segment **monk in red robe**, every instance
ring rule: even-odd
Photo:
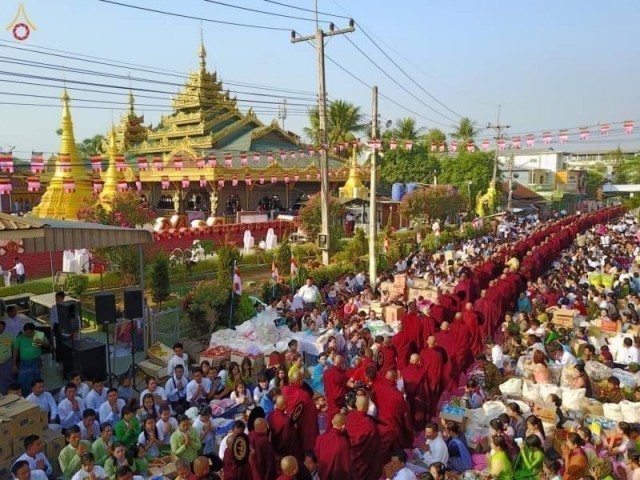
[[[449,323],[444,321],[440,327],[442,329],[434,335],[438,346],[445,350],[447,357],[444,367],[442,377],[442,391],[449,390],[453,390],[458,387],[460,373],[456,359],[456,348],[455,339],[449,330]]]
[[[481,314],[483,320],[481,326],[482,337],[485,338],[488,336],[493,335],[492,327],[496,322],[501,320],[498,309],[487,297],[487,290],[485,289],[481,291],[480,297],[474,303],[474,310],[480,314]]]
[[[397,370],[397,352],[395,348],[392,344],[391,337],[385,337],[381,346],[378,351],[378,356],[381,356],[382,363],[379,367],[380,374],[384,376],[388,370]]]
[[[409,413],[412,423],[414,432],[422,431],[428,419],[429,396],[425,373],[420,364],[420,357],[417,353],[410,356],[410,363],[401,373],[404,383],[404,388],[407,401],[409,408]]]
[[[347,387],[353,388],[357,382],[365,382],[366,378],[365,371],[370,367],[374,367],[377,371],[377,364],[373,360],[373,351],[369,348],[365,348],[361,363],[351,374],[347,383]]]
[[[324,372],[323,381],[325,391],[325,395],[327,403],[327,418],[332,418],[344,406],[345,396],[348,390],[347,384],[348,378],[343,368],[343,357],[340,355],[336,355],[332,366]]]
[[[287,408],[286,412],[292,419],[297,426],[299,444],[302,448],[302,452],[312,450],[319,432],[318,427],[318,419],[316,406],[312,396],[302,384],[303,378],[301,372],[294,372],[290,377],[290,384],[282,388],[282,393],[287,400]],[[302,461],[303,457],[298,459]]]
[[[401,320],[405,333],[409,339],[415,342],[420,349],[423,337],[422,330],[422,325],[419,313],[415,301],[408,304],[409,311],[404,314]]]
[[[480,318],[473,309],[473,304],[469,302],[465,304],[465,308],[462,315],[462,319],[470,333],[470,343],[473,357],[483,350],[483,342],[480,324]]]
[[[318,469],[319,477],[323,480],[343,480],[352,478],[352,472],[350,456],[350,447],[348,438],[345,432],[345,427],[346,419],[344,415],[339,413],[334,416],[332,420],[332,427],[325,433],[318,436],[315,442],[315,446],[314,451],[318,461]]]
[[[450,330],[454,338],[456,347],[456,361],[461,372],[464,372],[471,365],[473,358],[471,350],[471,333],[462,319],[462,312],[457,312],[451,325]]]
[[[350,456],[352,472],[353,472],[352,478],[362,480],[378,480],[382,475],[382,464],[378,455],[372,455],[371,452],[377,452],[380,448],[380,436],[376,422],[367,413],[369,406],[369,399],[365,396],[358,396],[356,399],[356,410],[349,413],[346,419],[346,431],[350,446]]]
[[[285,412],[287,408],[287,399],[281,395],[276,397],[275,402],[275,407],[268,419],[268,423],[271,434],[271,442],[277,455],[276,460],[279,461],[283,456],[292,455],[298,458],[302,456],[302,450],[298,438],[298,433],[291,419]]]
[[[373,400],[378,408],[379,431],[381,438],[381,449],[382,463],[385,464],[390,460],[392,451],[397,448],[410,448],[413,443],[413,434],[410,423],[408,407],[403,395],[397,388],[397,371],[390,370],[386,375],[384,379],[381,379],[374,384],[372,394]]]
[[[398,368],[401,369],[405,367],[408,363],[410,355],[418,351],[416,342],[410,339],[409,338],[404,330],[403,322],[399,322],[397,326],[397,333],[392,338],[392,343],[397,353],[396,359]]]
[[[472,282],[466,272],[462,272],[460,276],[458,283],[455,288],[454,293],[458,295],[461,301],[466,302],[473,302],[475,299]]]
[[[249,463],[242,465],[234,458],[234,453],[231,447],[236,436],[228,437],[227,449],[225,451],[223,461],[223,472],[225,480],[253,480],[251,467]],[[241,436],[245,434],[237,434]]]
[[[264,418],[257,418],[254,423],[254,430],[249,433],[249,437],[251,450],[249,462],[254,480],[275,480],[277,474],[276,453],[269,439],[268,427],[267,422]]]
[[[282,473],[276,480],[295,480],[298,478],[297,475],[299,471],[299,468],[297,460],[294,456],[287,456],[281,459],[280,465]]]
[[[447,318],[447,311],[445,307],[440,304],[439,298],[435,298],[433,304],[429,307],[429,311],[428,315],[432,318],[437,326],[441,325]]]
[[[437,325],[435,319],[431,315],[431,311],[430,306],[428,314],[424,315],[423,320],[423,341],[421,345],[426,346],[428,338],[436,333],[437,329]]]
[[[438,402],[442,391],[441,387],[442,381],[442,372],[444,371],[445,357],[444,351],[438,348],[435,337],[431,336],[427,341],[427,346],[420,352],[420,361],[422,368],[425,373],[425,380],[428,393],[428,397],[430,401],[429,416],[431,418],[435,416]]]

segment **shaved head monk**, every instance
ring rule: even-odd
[[[289,416],[285,413],[287,408],[287,399],[282,395],[276,397],[275,402],[275,407],[268,420],[269,428],[271,432],[271,442],[276,453],[278,461],[285,456],[289,455],[300,456],[303,454],[299,443],[296,429]]]
[[[303,386],[303,376],[301,372],[294,372],[290,377],[290,384],[282,388],[282,393],[287,399],[287,407],[286,412],[291,418],[296,426],[298,439],[300,448],[297,453],[296,457],[301,463],[303,459],[302,453],[308,450],[312,450],[319,432],[318,427],[318,422],[317,409],[311,393],[310,394],[306,386]]]
[[[317,437],[314,451],[318,461],[318,468],[319,478],[326,480],[342,480],[352,478],[351,473],[350,444],[345,431],[346,418],[343,414],[339,413],[332,418],[332,428],[325,433]]]
[[[223,461],[223,474],[225,480],[252,480],[253,478],[250,465],[247,463],[243,465],[236,461],[234,457],[234,452],[232,446],[234,441],[238,435],[244,435],[242,434],[235,434],[227,439],[227,448],[225,451]]]
[[[285,456],[280,463],[280,467],[283,473],[276,480],[295,480],[299,469],[297,459],[293,456]],[[261,478],[260,476],[255,478]]]
[[[276,453],[269,439],[268,427],[267,422],[264,418],[257,418],[254,423],[254,430],[249,433],[251,453],[249,461],[252,473],[254,479],[267,480],[275,480],[277,472]]]
[[[348,390],[347,384],[348,378],[343,366],[344,360],[341,355],[336,355],[333,362],[333,366],[329,367],[324,373],[323,380],[327,404],[327,417],[332,418],[344,405],[345,394]]]
[[[420,356],[417,354],[412,354],[410,358],[410,363],[401,371],[404,382],[404,389],[409,408],[409,412],[410,418],[414,431],[422,431],[428,418],[428,412],[429,394],[426,379],[426,375],[420,364]]]
[[[367,415],[369,404],[369,399],[365,396],[357,396],[355,406],[357,410],[350,412],[347,416],[345,429],[350,445],[350,452],[351,466],[353,473],[352,478],[356,478],[360,480],[378,480],[382,474],[382,463],[379,455],[373,455],[370,453],[379,451],[380,445],[380,437],[377,425],[373,418]]]
[[[428,392],[430,402],[429,417],[430,418],[436,415],[436,409],[441,393],[442,376],[444,368],[445,358],[445,354],[437,346],[436,338],[432,336],[427,339],[427,346],[421,351],[420,356],[422,368],[425,373],[425,380]]]

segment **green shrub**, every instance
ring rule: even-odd
[[[68,277],[65,283],[65,290],[73,297],[79,298],[81,296],[85,293],[89,285],[89,279],[87,275],[81,274],[75,274]]]
[[[271,303],[272,299],[279,299],[289,291],[288,286],[281,283],[267,282],[262,285],[261,295],[261,299],[264,303],[269,304]]]
[[[163,302],[169,298],[171,291],[170,285],[168,256],[163,252],[157,252],[149,267],[149,287],[151,291],[153,301],[161,306]]]
[[[252,318],[256,314],[255,308],[252,301],[246,293],[243,293],[240,297],[234,296],[234,322],[236,326]]]

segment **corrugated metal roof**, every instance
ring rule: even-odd
[[[91,249],[151,243],[153,239],[151,232],[141,229],[125,228],[93,223],[47,219],[36,219],[25,217],[21,217],[0,213],[0,239],[23,240],[25,253],[39,253],[87,248]]]

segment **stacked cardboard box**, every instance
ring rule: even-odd
[[[62,475],[59,464],[58,459],[60,452],[65,446],[65,438],[61,433],[55,430],[45,429],[42,434],[41,438],[45,444],[45,448],[44,452],[51,463],[53,468],[53,476],[57,478]]]

